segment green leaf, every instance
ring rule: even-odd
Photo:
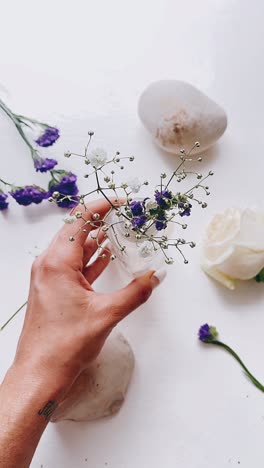
[[[258,274],[255,278],[256,282],[261,283],[259,282],[264,282],[264,267]]]

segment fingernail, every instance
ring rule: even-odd
[[[153,288],[154,288],[161,284],[165,278],[167,274],[167,273],[166,269],[159,269],[153,274],[151,280]]]

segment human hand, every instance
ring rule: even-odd
[[[158,272],[151,271],[134,280],[124,288],[110,294],[94,292],[92,284],[107,266],[110,258],[110,251],[105,249],[106,258],[98,257],[93,264],[85,266],[97,249],[97,244],[88,234],[94,227],[85,225],[87,232],[80,231],[73,243],[68,241],[74,232],[83,226],[83,220],[78,218],[73,225],[65,225],[58,233],[49,247],[33,264],[28,305],[24,325],[19,342],[15,360],[15,365],[30,367],[34,375],[55,383],[60,391],[61,398],[81,372],[99,353],[107,337],[111,331],[122,319],[148,299],[154,287],[158,285],[163,275]],[[83,207],[79,207],[74,211],[82,211],[84,219],[91,219],[92,213],[98,213],[102,219],[108,211],[110,206],[104,199],[89,204],[87,212]],[[102,242],[104,233],[102,232],[98,241]]]

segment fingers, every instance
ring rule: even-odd
[[[99,245],[101,245],[105,238],[105,234],[106,233],[101,230],[97,230],[91,232],[89,237],[87,238],[83,247],[83,265],[85,266],[97,250]]]
[[[156,287],[162,282],[166,275],[166,270],[160,270],[156,272],[151,271],[135,279],[124,288],[109,295],[109,305],[107,309],[110,321],[115,325],[138,307],[147,301],[155,287]]]
[[[103,198],[90,203],[85,206],[81,205],[77,206],[72,212],[73,216],[78,211],[82,213],[82,218],[77,219],[73,224],[65,224],[56,235],[48,250],[56,259],[60,259],[72,266],[79,269],[82,267],[83,253],[83,248],[88,235],[90,231],[97,228],[101,225],[100,221],[106,216],[111,207],[110,203]],[[110,199],[112,204],[119,204],[114,199]],[[99,215],[97,220],[93,219],[95,214]],[[87,222],[90,224],[85,224]]]
[[[74,215],[78,212],[82,213],[82,217],[78,219],[72,224],[65,224],[58,233],[55,239],[55,243],[58,239],[60,243],[63,242],[69,246],[69,239],[73,237],[75,240],[71,242],[72,248],[78,248],[78,246],[84,247],[83,246],[88,235],[91,230],[99,227],[101,223],[100,222],[111,208],[111,206],[108,201],[103,198],[85,205],[79,205],[72,211],[71,215],[75,216]],[[95,218],[94,220],[95,215],[99,215]],[[86,222],[91,224],[85,224]]]
[[[94,284],[93,283],[101,274],[107,266],[109,264],[111,253],[108,248],[104,248],[101,253],[99,257],[90,265],[84,268],[83,273],[85,277],[89,284]]]

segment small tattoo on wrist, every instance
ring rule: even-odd
[[[49,401],[43,408],[38,411],[38,415],[43,416],[45,416],[44,417],[46,421],[49,420],[52,415],[58,406],[58,403],[55,401]]]

